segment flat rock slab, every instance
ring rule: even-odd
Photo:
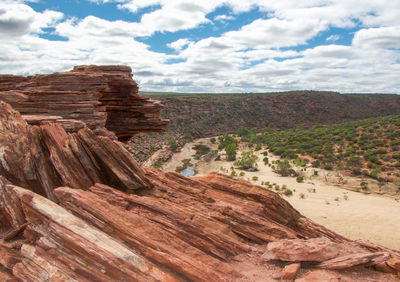
[[[336,257],[339,253],[339,248],[337,244],[326,238],[313,238],[308,240],[296,239],[286,239],[275,242],[269,243],[267,247],[267,252],[261,257],[265,260],[276,260],[298,262],[306,261],[317,262],[321,262]]]

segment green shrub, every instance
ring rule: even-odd
[[[191,148],[196,151],[194,158],[196,159],[200,159],[200,157],[210,152],[211,150],[208,146],[201,144],[197,144]]]
[[[167,136],[167,141],[172,151],[176,151],[177,149],[177,145],[176,141],[174,137],[170,135]]]
[[[229,161],[233,161],[236,160],[237,148],[237,144],[235,143],[231,143],[226,146],[225,151],[227,156],[227,160]]]
[[[361,188],[366,191],[367,189],[368,191],[368,183],[364,181],[363,180],[360,184]]]
[[[179,173],[183,171],[183,170],[187,167],[183,165],[181,166],[177,166],[175,170],[175,171]]]
[[[298,176],[296,179],[296,182],[301,183],[305,180],[304,179],[302,176]]]
[[[317,160],[312,162],[312,167],[317,168],[321,167],[320,166],[320,161]]]
[[[288,176],[292,174],[292,169],[290,164],[288,160],[284,159],[285,160],[280,160],[276,162],[276,169],[274,166],[274,171],[283,176]]]
[[[284,195],[289,197],[293,195],[293,191],[289,189],[285,189],[283,192]]]
[[[218,149],[219,148],[221,150],[225,148],[230,144],[235,144],[237,148],[237,140],[235,139],[231,136],[227,134],[223,135],[218,137],[219,143]]]
[[[249,169],[254,168],[258,159],[259,158],[255,155],[254,155],[253,151],[249,151],[247,152],[242,152],[240,157],[239,158],[234,164],[236,166],[237,166],[242,169]]]
[[[191,133],[186,133],[185,135],[185,139],[189,142],[193,141],[193,137]]]
[[[247,128],[241,127],[237,129],[235,133],[240,137],[244,137],[245,135],[245,137],[250,136],[251,132]]]
[[[381,169],[377,167],[378,168],[375,168],[371,171],[370,176],[376,179],[378,178],[381,171]]]
[[[162,160],[158,160],[151,165],[158,168],[161,168],[163,163]]]

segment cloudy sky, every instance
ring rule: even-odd
[[[0,73],[29,75],[71,70],[74,65],[87,64],[124,64],[132,67],[134,78],[144,91],[214,92],[261,92],[306,89],[346,92],[365,92],[400,93],[400,0],[209,0],[14,0],[0,0]]]

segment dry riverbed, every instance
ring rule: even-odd
[[[345,189],[360,183],[362,179],[353,177],[345,177],[336,172],[317,169],[318,176],[314,175],[314,168],[309,168],[305,171],[301,171],[305,179],[303,183],[297,183],[295,177],[283,177],[274,172],[271,167],[264,164],[262,160],[264,156],[262,154],[265,150],[255,152],[258,156],[258,171],[253,172],[243,171],[245,176],[237,177],[265,187],[266,182],[277,185],[281,188],[285,186],[294,192],[292,196],[282,196],[304,215],[321,224],[351,239],[367,241],[387,247],[400,250],[400,202],[398,198],[371,194],[366,194]],[[211,143],[209,138],[203,138],[187,144],[167,162],[163,166],[163,171],[175,171],[176,167],[181,166],[184,159],[190,159],[197,176],[215,172],[230,174],[233,163],[224,160],[218,161],[213,160],[209,161],[197,161],[192,158],[195,152],[192,147],[197,144],[207,145],[213,150],[217,150],[217,145]],[[278,158],[269,154],[268,158],[270,163]],[[235,169],[238,175],[243,170]]]

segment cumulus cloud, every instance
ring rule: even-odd
[[[109,1],[120,2],[122,3],[117,6],[121,9],[126,9],[133,13],[135,13],[141,9],[152,6],[159,5],[163,2],[160,0],[137,0],[133,1],[119,0],[121,1],[115,0],[101,0],[104,2]]]
[[[43,31],[41,29],[54,26],[56,22],[63,18],[63,14],[59,12],[51,11],[47,10],[41,13],[37,13],[30,7],[26,5],[17,3],[6,2],[4,3],[0,3],[0,35],[15,36],[21,36],[30,33],[39,33]]]
[[[141,23],[147,30],[153,31],[165,31],[174,32],[180,30],[195,28],[201,24],[210,23],[210,20],[206,18],[207,13],[213,10],[215,6],[211,4],[200,2],[202,4],[190,3],[186,1],[168,1],[162,8],[149,13],[142,16]]]
[[[360,47],[375,48],[400,48],[400,26],[394,26],[392,27],[384,27],[376,28],[362,29],[355,34],[353,41],[353,45]]]
[[[193,2],[182,0],[88,0],[100,4],[113,3],[125,12],[142,13],[137,23],[124,20],[109,21],[93,15],[82,18],[64,18],[62,13],[50,10],[39,12],[32,9],[26,0],[3,0],[0,6],[0,72],[22,74],[46,73],[67,70],[78,64],[127,64],[133,68],[134,76],[144,90],[206,92],[240,92],[307,89],[330,90],[348,92],[400,92],[398,77],[400,73],[400,20],[397,1],[381,0],[365,0],[362,5],[356,0],[317,0],[301,1],[283,0],[277,1],[255,0],[208,0]],[[265,15],[233,30],[213,36],[191,37],[191,30],[200,27],[206,29],[224,22],[236,20],[241,13],[247,12],[256,9]],[[150,45],[138,41],[139,37],[157,36],[158,32],[173,33],[186,30],[184,38],[175,38],[165,45],[175,51],[172,55],[153,51]],[[331,27],[346,30],[350,28],[356,30],[352,43],[348,45],[335,45],[341,33],[332,34],[325,39],[327,45],[315,46],[314,39],[329,32]],[[66,41],[58,41],[42,38],[48,28],[56,35],[63,37]],[[227,13],[211,16],[219,6],[229,9]]]
[[[191,41],[185,38],[182,38],[167,44],[168,47],[177,51],[179,51],[181,50],[191,42]]]
[[[312,19],[304,20],[300,25],[298,21],[284,20],[273,18],[268,20],[258,19],[243,27],[238,31],[232,31],[225,34],[223,36],[227,41],[237,46],[241,46],[245,48],[253,47],[252,48],[268,47],[270,48],[277,47],[281,47],[294,46],[305,43],[309,39],[310,39],[316,35],[321,31],[327,28],[325,24],[317,22]]]
[[[119,38],[124,39],[148,35],[147,31],[137,23],[133,23],[120,20],[114,21],[110,21],[106,20],[96,17],[92,16],[88,16],[82,20],[74,19],[70,19],[57,25],[56,28],[56,33],[61,36],[69,38],[73,38],[77,37],[81,38],[86,37],[91,37],[97,40],[103,40],[109,38]]]
[[[214,17],[214,21],[227,21],[232,20],[236,17],[230,15],[220,14],[222,15],[218,15]]]
[[[327,40],[325,41],[329,41],[334,42],[340,39],[340,35],[334,34],[336,35],[331,35],[325,39]]]

